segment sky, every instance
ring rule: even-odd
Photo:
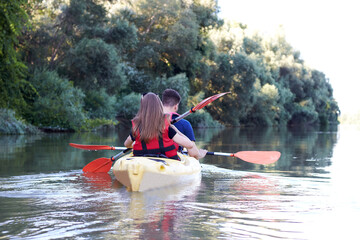
[[[360,15],[358,12],[359,7],[356,0],[245,0],[218,0],[218,4],[220,8],[219,16],[223,19],[235,20],[247,25],[249,30],[257,30],[264,35],[274,36],[281,24],[287,41],[294,49],[299,51],[301,57],[309,67],[323,72],[329,80],[334,91],[333,93],[342,113],[352,114],[360,111],[360,70],[359,66],[360,48]]]

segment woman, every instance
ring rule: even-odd
[[[178,147],[176,144],[186,147],[189,155],[198,159],[202,158],[206,155],[207,151],[202,149],[199,150],[196,145],[174,127],[170,125],[169,115],[164,114],[162,102],[156,94],[152,93],[148,93],[142,97],[139,111],[132,121],[132,131],[123,144],[128,148],[133,148],[133,152],[135,156],[149,155],[158,156],[164,155],[169,158],[178,159],[177,152]]]

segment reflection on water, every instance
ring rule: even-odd
[[[231,159],[217,156],[210,156],[205,159],[204,163],[212,164],[226,168],[230,168],[236,170],[248,170],[266,172],[272,171],[279,172],[292,176],[315,176],[319,173],[325,173],[324,168],[330,166],[334,146],[337,141],[337,131],[336,127],[326,131],[319,131],[311,127],[303,128],[295,128],[244,128],[226,129],[213,138],[213,140],[207,144],[207,149],[211,151],[228,152],[249,151],[280,151],[282,155],[279,161],[272,165],[265,166],[248,163],[236,158]]]
[[[118,132],[110,131],[106,131],[99,133],[58,133],[30,136],[23,135],[17,136],[0,136],[0,162],[2,166],[0,170],[0,176],[34,173],[38,172],[67,171],[75,169],[80,169],[90,161],[100,157],[110,157],[117,153],[108,151],[97,152],[83,151],[73,148],[68,145],[71,142],[90,144],[115,145],[120,145],[118,138],[123,131]]]
[[[357,141],[360,131],[356,129],[284,129],[280,128],[266,129],[234,129],[199,130],[196,134],[199,144],[211,151],[230,152],[249,150],[272,150],[281,151],[282,155],[279,161],[268,166],[251,164],[235,158],[210,156],[202,160],[202,178],[193,183],[141,193],[129,193],[114,177],[112,173],[92,174],[81,173],[82,166],[99,157],[109,157],[116,154],[116,151],[106,151],[90,152],[68,147],[69,142],[88,144],[121,145],[128,133],[127,129],[114,132],[71,134],[46,134],[42,136],[0,136],[1,147],[0,160],[0,239],[55,239],[59,238],[88,239],[273,239],[326,239],[330,237],[349,239],[357,234],[356,218],[360,213],[360,195],[357,189],[357,172],[360,166],[357,155]]]

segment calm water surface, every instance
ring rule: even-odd
[[[358,182],[360,159],[358,152],[360,132],[358,127],[340,126],[336,128],[322,129],[303,128],[291,129],[198,129],[195,134],[199,145],[211,151],[232,152],[251,150],[276,150],[282,153],[280,160],[274,164],[266,166],[247,163],[235,158],[208,156],[202,160],[202,178],[192,184],[140,193],[130,193],[115,180],[111,172],[104,174],[83,174],[81,168],[89,162],[100,157],[111,157],[118,152],[104,151],[91,152],[69,147],[67,143],[98,144],[121,146],[129,130],[110,131],[101,133],[63,134],[46,134],[42,136],[0,136],[0,239],[205,239],[329,239],[355,239],[359,238],[358,227],[358,216],[360,216],[360,197]]]

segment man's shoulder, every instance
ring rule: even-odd
[[[172,119],[176,119],[179,115],[180,116],[179,114],[175,113],[171,113],[171,114]]]
[[[180,120],[174,124],[177,129],[188,137],[191,141],[195,141],[195,138],[193,130],[191,123],[187,120],[186,119],[182,119]],[[175,114],[174,113],[172,118],[175,119],[177,116],[174,117]]]
[[[191,125],[189,121],[185,119],[182,119],[177,122],[178,123],[182,125]]]

